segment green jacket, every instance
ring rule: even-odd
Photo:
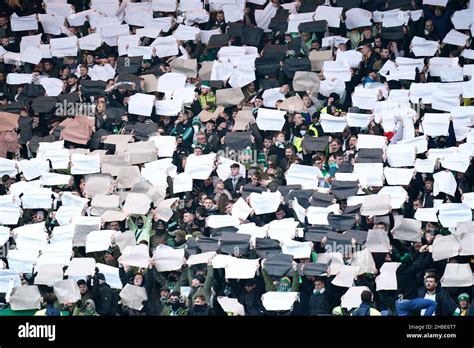
[[[162,273],[157,271],[155,267],[153,267],[152,272],[153,272],[154,280],[159,284],[160,288],[164,287],[168,287],[170,290],[170,292],[177,291],[182,291],[179,289],[183,286],[186,286],[186,282],[188,277],[188,268],[183,269],[177,282],[169,282],[162,274]]]
[[[211,289],[213,283],[214,277],[214,270],[212,265],[208,265],[207,270],[207,274],[206,279],[203,285],[196,288],[192,287],[189,296],[190,303],[194,303],[194,299],[199,295],[203,295],[206,299],[206,303],[210,303]],[[195,274],[188,266],[189,271],[188,272],[188,279],[190,286]]]
[[[266,292],[273,291],[277,291],[277,289],[267,271],[262,267],[262,273],[261,271],[264,280]],[[298,292],[299,290],[299,276],[298,271],[294,271],[294,273],[292,279],[291,291],[294,292]]]
[[[166,305],[163,309],[161,313],[161,316],[187,316],[188,314],[188,309],[184,307],[180,307],[177,312],[173,312],[170,305]]]
[[[77,313],[84,309],[85,302],[88,300],[92,299],[92,295],[91,291],[89,291],[85,294],[81,294],[81,299],[80,306],[77,302],[75,306],[74,307],[72,316],[73,315],[78,315],[73,313],[76,313],[77,311]]]
[[[144,225],[142,229],[139,229],[133,220],[129,218],[128,221],[129,230],[134,231],[136,239],[136,241],[137,245],[140,241],[145,240],[148,244],[149,242],[151,233],[152,225],[152,217],[150,216],[140,215],[144,222]]]

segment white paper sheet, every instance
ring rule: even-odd
[[[122,289],[122,283],[119,276],[119,268],[100,263],[97,263],[96,266],[99,270],[100,273],[104,274],[107,284],[109,284],[112,289]]]
[[[135,246],[128,246],[123,250],[121,255],[118,261],[123,264],[126,265],[144,268],[147,268],[149,264],[148,245],[140,244]]]
[[[377,193],[387,195],[391,196],[390,197],[390,206],[394,209],[401,209],[406,200],[408,196],[407,192],[403,187],[399,186],[385,186]]]
[[[73,258],[70,262],[66,271],[65,270],[65,275],[72,276],[81,276],[85,277],[89,275],[93,275],[95,271],[96,263],[95,258],[86,258],[80,257],[82,258]]]
[[[57,57],[76,56],[78,47],[78,38],[74,36],[69,37],[59,38],[50,40],[51,49],[51,53],[53,57]]]
[[[23,273],[27,274],[32,273],[33,268],[33,264],[36,260],[38,256],[38,250],[20,249],[22,250],[9,250],[8,254],[8,258],[9,268],[14,271],[18,273]]]
[[[90,10],[87,10],[75,13],[67,17],[68,23],[72,26],[82,26],[87,20],[86,16],[92,17],[93,14],[98,15],[98,13],[93,10],[88,9]]]
[[[410,86],[410,101],[413,103],[431,104],[433,100],[432,96],[433,92],[437,87],[439,83],[412,83]]]
[[[186,78],[187,80],[186,75],[180,73],[176,73],[170,72],[172,73],[166,73],[162,75],[158,78],[158,92],[167,93],[167,92],[171,92],[176,89],[185,88]]]
[[[308,166],[296,164],[292,164],[286,173],[285,177],[288,185],[292,185],[299,184],[302,186],[302,189],[315,189],[318,185],[319,179],[323,176],[321,171],[316,167],[312,166]]]
[[[19,205],[13,202],[13,195],[4,195],[0,200],[0,224],[7,225],[17,225],[21,212]]]
[[[459,59],[456,57],[457,58],[439,57],[434,57],[429,59],[429,72],[431,76],[440,76],[440,73],[447,67],[451,67],[458,66]]]
[[[383,163],[355,163],[354,166],[353,172],[359,176],[359,181],[364,182],[369,186],[383,186]]]
[[[441,171],[439,172],[438,172],[433,175],[434,181],[433,191],[434,195],[438,195],[440,191],[441,192],[444,192],[450,195],[454,196],[457,186],[457,185],[456,181],[452,173],[448,171]]]
[[[347,122],[345,117],[338,117],[327,114],[321,114],[320,118],[320,122],[324,132],[327,133],[339,133],[343,132],[347,125]]]
[[[460,203],[444,203],[440,205],[439,211],[439,215],[438,217],[440,222],[443,227],[456,227],[457,222],[472,221],[472,212],[468,205]]]
[[[469,36],[459,32],[454,29],[451,29],[449,33],[444,37],[443,42],[444,43],[462,47],[466,46]]]
[[[66,169],[69,167],[70,157],[70,153],[68,149],[51,149],[43,150],[41,145],[46,143],[41,143],[37,154],[37,158],[42,158],[51,160],[52,168],[55,169]]]
[[[346,16],[345,22],[347,29],[350,29],[363,27],[372,26],[371,19],[372,18],[372,14],[370,11],[364,10],[360,8],[352,8],[345,13],[345,18]]]
[[[269,26],[271,20],[275,15],[277,11],[277,8],[275,7],[270,3],[268,3],[263,10],[255,10],[255,20],[258,27],[263,29],[265,32],[269,32],[268,26]]]
[[[376,274],[377,273],[377,269],[375,263],[375,262],[371,253],[368,249],[363,249],[365,250],[354,252],[352,255],[351,266],[354,266],[359,267],[358,275],[360,275],[366,273]]]
[[[382,148],[385,146],[386,142],[386,137],[384,136],[373,135],[359,134],[358,136],[357,147],[358,149],[367,148],[371,149],[378,148]]]
[[[392,167],[413,167],[415,163],[416,152],[412,144],[392,144],[387,147],[387,160],[388,164]]]
[[[60,226],[64,226],[69,225],[72,221],[73,217],[82,215],[83,208],[81,207],[61,206],[56,212],[56,213],[55,217],[58,222]]]
[[[268,229],[268,235],[271,239],[275,239],[281,242],[286,242],[284,241],[292,240],[295,236],[297,231],[296,228],[299,223],[292,218],[288,218],[281,220],[275,220],[266,225]]]
[[[251,235],[250,236],[250,244],[254,246],[256,242],[256,238],[265,238],[267,235],[267,227],[263,226],[262,227],[258,227],[253,223],[244,223],[239,226],[239,230],[235,233]]]
[[[37,47],[27,47],[22,53],[21,51],[20,60],[23,62],[34,64],[34,65],[39,64],[42,58],[42,54],[41,50]]]
[[[428,222],[438,222],[437,213],[439,209],[437,208],[417,208],[414,217],[418,220]]]
[[[434,114],[428,113],[424,115],[424,119],[422,123],[422,126],[425,134],[435,137],[438,136],[448,136],[449,121],[450,115],[448,114]]]
[[[423,5],[430,5],[435,6],[446,7],[448,1],[446,0],[423,0]]]
[[[313,21],[313,19],[314,13],[309,12],[307,13],[299,13],[290,15],[288,19],[288,24],[287,33],[298,33],[298,27],[300,24]]]
[[[350,40],[349,39],[338,35],[336,36],[329,36],[322,38],[322,42],[321,46],[324,47],[336,47],[340,45],[341,44],[345,43]]]
[[[33,158],[29,160],[23,160],[19,162],[19,167],[25,177],[25,179],[29,181],[34,179],[44,174],[49,172],[49,162],[44,159]]]
[[[268,130],[281,131],[282,128],[285,122],[284,116],[286,113],[286,111],[274,110],[259,108],[257,114],[256,123],[260,130]]]
[[[376,285],[376,291],[385,290],[398,290],[397,283],[396,272],[397,268],[401,265],[401,263],[395,262],[385,262],[380,269],[380,275],[375,279]]]
[[[200,38],[202,43],[204,44],[208,44],[209,40],[212,37],[210,36],[221,34],[221,30],[219,29],[213,29],[211,30],[201,30],[200,33]]]
[[[192,191],[193,180],[191,176],[189,174],[185,173],[180,173],[174,178],[173,183],[173,193],[189,192]]]
[[[175,12],[177,7],[177,3],[175,1],[163,0],[152,0],[152,9],[153,11],[166,12]]]
[[[353,286],[354,280],[359,272],[359,267],[357,266],[352,266],[344,265],[340,270],[334,279],[330,282],[334,285],[342,287],[346,287],[349,288]]]
[[[450,170],[459,172],[463,173],[466,172],[470,164],[470,155],[466,153],[458,153],[447,156],[445,156],[441,161],[441,165],[445,168]]]
[[[153,257],[155,264],[156,269],[160,272],[176,270],[180,269],[185,261],[184,254],[184,249],[174,249],[165,245],[161,245],[156,248]]]
[[[347,290],[345,294],[341,297],[341,307],[344,308],[349,309],[353,309],[358,308],[361,304],[362,302],[361,297],[361,293],[366,290],[370,291],[368,287],[364,286],[352,286]]]
[[[89,201],[89,199],[80,197],[81,196],[73,195],[72,193],[64,192],[62,198],[62,202],[63,206],[68,206],[79,207],[83,208]]]
[[[173,214],[173,210],[171,208],[172,205],[176,203],[179,199],[177,198],[173,198],[162,201],[158,205],[156,211],[157,217],[162,220],[166,222],[171,218]]]
[[[200,30],[197,28],[180,24],[177,29],[173,32],[173,37],[174,37],[179,40],[186,40],[184,41],[191,40],[196,40],[197,35],[199,35]]]
[[[426,40],[426,39],[419,37],[415,36],[412,40],[411,44],[412,46],[412,50],[415,56],[418,57],[431,57],[435,55],[438,49],[439,41]]]
[[[397,168],[385,167],[384,170],[384,175],[386,180],[389,185],[408,185],[411,180],[413,177],[414,169]]]
[[[99,154],[95,155],[71,154],[71,174],[75,175],[78,174],[89,174],[100,173],[101,169],[100,164],[100,158]]]
[[[158,156],[161,157],[173,157],[173,154],[176,149],[176,138],[173,136],[164,135],[160,136],[153,136],[148,139],[153,142],[157,150],[158,150]]]
[[[215,158],[215,154],[211,153],[211,154],[196,156],[193,154],[189,155],[186,162],[185,171],[188,174],[194,179],[202,180],[206,180],[211,174],[215,166],[214,164]]]
[[[131,114],[135,114],[143,116],[151,116],[151,114],[155,99],[155,96],[141,93],[137,93],[130,97],[129,103],[129,107],[128,112]]]
[[[371,114],[351,113],[347,113],[346,122],[347,120],[347,125],[350,127],[357,127],[366,128],[373,117],[375,115]]]
[[[294,259],[307,258],[309,258],[311,253],[311,249],[310,242],[301,242],[288,240],[282,243],[282,253],[292,255]]]
[[[15,12],[10,18],[11,30],[14,32],[21,31],[34,30],[38,30],[38,25],[37,21],[36,14],[34,14],[27,16],[23,16],[19,17]]]
[[[328,23],[328,27],[339,28],[340,26],[340,15],[342,14],[343,8],[344,7],[340,7],[322,6],[322,5],[317,7],[315,12],[314,19],[315,21],[320,20],[326,20]]]
[[[453,235],[448,235],[446,236],[438,236],[434,239],[433,244],[432,256],[434,261],[438,261],[444,259],[450,258],[459,255],[460,244],[459,240]]]
[[[92,0],[91,3],[90,7],[94,10],[103,14],[107,16],[115,16],[117,12],[119,9],[119,1],[117,0]]]
[[[286,311],[292,309],[295,301],[296,301],[300,293],[296,292],[268,292],[262,295],[262,303],[267,311]]]
[[[331,210],[327,208],[317,207],[309,206],[307,212],[308,223],[314,225],[329,225],[327,218],[328,215]]]
[[[409,139],[404,140],[400,140],[397,144],[409,144],[413,146],[416,150],[417,154],[426,152],[427,150],[427,138],[424,134],[423,136],[419,136]]]
[[[171,56],[178,54],[179,50],[178,51],[178,47],[175,36],[169,36],[167,37],[158,37],[154,40],[150,46],[152,47],[156,47],[156,53],[159,58]]]
[[[238,300],[238,299],[226,297],[224,296],[220,296],[216,298],[218,302],[222,308],[226,313],[233,313],[234,316],[243,316],[245,315],[245,311],[244,307]]]
[[[33,192],[25,192],[21,198],[22,206],[23,204],[23,209],[41,209],[39,208],[47,209],[51,209],[53,201],[52,197],[52,190],[49,188],[40,188]]]
[[[229,215],[210,215],[207,219],[207,225],[211,228],[219,228],[223,227],[232,226],[237,228],[240,224],[240,220],[237,218],[233,216]]]
[[[259,259],[240,259],[234,257],[230,259],[225,268],[225,277],[228,279],[251,279],[255,277],[255,273],[259,265]]]
[[[147,300],[147,295],[146,291],[144,287],[137,286],[127,283],[119,294],[120,300],[121,305],[126,308],[134,309],[139,311],[143,309],[143,302]]]
[[[353,68],[357,68],[362,60],[362,55],[363,54],[358,51],[354,50],[349,50],[345,51],[338,51],[336,57],[336,61],[346,61],[352,69]]]
[[[434,171],[434,167],[436,163],[436,160],[434,159],[425,159],[427,160],[420,159],[416,159],[415,164],[415,170],[420,173],[433,173]]]
[[[2,176],[6,174],[13,177],[17,175],[18,171],[16,167],[17,161],[4,158],[0,158],[0,175],[2,175]]]
[[[441,279],[441,285],[444,287],[470,287],[472,284],[472,276],[473,274],[470,265],[467,263],[463,264],[453,263],[448,263],[446,266],[445,271]]]
[[[42,285],[53,286],[54,282],[61,281],[63,278],[63,264],[44,264],[39,266],[37,270],[37,274],[34,280],[34,285]]]
[[[264,214],[273,213],[277,210],[279,205],[281,204],[282,198],[281,193],[277,191],[278,192],[263,192],[260,194],[254,192],[250,194],[250,202],[251,206],[255,212],[256,215],[260,215]]]
[[[111,238],[115,231],[107,230],[101,230],[99,231],[93,231],[88,234],[86,240],[86,253],[98,251],[103,251],[108,249],[111,243]]]
[[[388,252],[390,248],[390,242],[388,237],[385,231],[383,230],[375,230],[369,229],[367,236],[366,244],[366,248],[372,252]]]
[[[233,204],[232,211],[232,216],[238,219],[246,220],[253,209],[241,198],[240,198]]]
[[[32,82],[32,74],[16,73],[11,73],[7,75],[7,84],[13,85],[24,84],[28,84]]]
[[[349,63],[345,61],[324,61],[322,69],[325,78],[330,80],[334,79],[338,79],[342,81],[346,82],[350,81],[351,77],[351,72]]]
[[[216,252],[214,251],[210,251],[212,252],[207,252],[198,254],[190,255],[186,262],[187,265],[190,266],[198,264],[206,264],[216,256]]]
[[[57,298],[59,303],[63,304],[68,303],[74,303],[80,300],[81,296],[79,288],[76,282],[72,279],[65,279],[67,280],[62,280],[54,283],[53,285],[54,289],[54,293]]]
[[[72,177],[71,175],[67,175],[54,173],[48,173],[50,172],[46,173],[43,173],[40,178],[42,187],[43,186],[44,186],[67,185],[70,181]]]
[[[394,226],[391,232],[394,238],[394,239],[415,242],[420,242],[422,233],[421,227],[422,225],[421,221],[414,219],[405,218],[399,215],[394,216]]]
[[[72,256],[72,245],[71,241],[63,241],[52,244],[48,244],[42,248],[41,254],[38,258],[36,262],[35,269],[36,270],[43,265],[58,264],[64,266],[68,265]]]

